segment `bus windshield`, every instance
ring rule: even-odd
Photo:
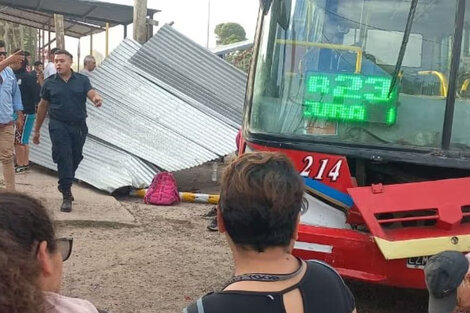
[[[249,132],[308,138],[316,142],[347,143],[374,146],[439,149],[441,145],[454,38],[457,1],[419,0],[412,21],[412,26],[401,67],[397,73],[397,83],[392,87],[392,80],[409,17],[411,1],[395,0],[273,0],[263,16],[258,55],[256,62],[249,128]],[[459,71],[451,145],[451,149],[470,152],[470,136],[467,131],[470,124],[470,87],[470,81],[466,66],[469,56],[469,31],[465,28],[463,48]]]

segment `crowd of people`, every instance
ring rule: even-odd
[[[29,170],[29,139],[34,128],[34,144],[41,142],[40,129],[49,114],[49,133],[52,144],[52,157],[58,168],[58,188],[63,196],[61,212],[71,212],[74,199],[71,189],[76,171],[83,157],[82,152],[88,130],[86,123],[86,98],[90,99],[96,107],[102,106],[102,99],[92,87],[88,75],[96,68],[96,60],[92,57],[85,58],[83,75],[72,70],[73,56],[65,50],[53,49],[47,66],[38,61],[30,68],[30,54],[19,50],[8,56],[4,43],[0,40],[0,158],[3,168],[6,191],[0,191],[0,312],[23,313],[103,313],[87,300],[71,298],[60,295],[63,263],[72,255],[73,238],[56,238],[52,220],[43,204],[29,196],[15,192],[15,174]],[[304,184],[290,160],[283,153],[246,153],[232,162],[226,169],[222,180],[220,202],[207,216],[214,219],[212,229],[223,233],[232,252],[235,274],[222,290],[204,296],[183,310],[184,313],[279,312],[293,313],[306,312],[356,313],[354,297],[340,275],[330,266],[322,262],[301,260],[292,254],[299,227]],[[461,252],[445,251],[430,258],[424,270],[429,294],[429,313],[451,313],[470,312],[470,280],[469,259]]]

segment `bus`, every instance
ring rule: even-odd
[[[248,78],[240,152],[265,151],[281,151],[290,157],[305,182],[306,187],[298,239],[293,253],[304,259],[319,259],[335,267],[343,277],[370,283],[407,288],[425,288],[423,268],[429,256],[444,250],[470,252],[470,2],[466,0],[261,0],[253,52],[253,59]]]

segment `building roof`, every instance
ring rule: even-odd
[[[105,30],[106,23],[110,23],[110,26],[123,25],[127,25],[133,22],[133,7],[129,6],[93,0],[0,0],[0,19],[40,29],[44,29],[54,31],[54,24],[53,13],[64,15],[65,31],[66,35],[77,38]],[[149,17],[154,17],[152,16],[160,10],[149,9],[147,13]]]

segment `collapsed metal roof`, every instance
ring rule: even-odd
[[[76,38],[103,31],[108,22],[110,26],[123,25],[127,25],[133,22],[133,7],[129,6],[93,0],[0,0],[0,19],[40,29],[50,29],[55,32],[54,17],[54,13],[64,15],[65,34]],[[159,10],[148,9],[147,13],[149,17],[153,17]]]
[[[154,166],[144,161],[121,149],[115,147],[89,135],[83,150],[84,158],[79,167],[76,173],[76,178],[89,184],[98,189],[111,193],[122,187],[132,186],[135,188],[144,188],[148,186],[158,169]],[[52,160],[52,146],[49,135],[48,126],[48,120],[46,119],[41,130],[41,142],[38,146],[32,145],[30,149],[30,157],[31,161],[39,165],[54,170],[58,169]]]
[[[150,81],[142,71],[129,63],[129,59],[139,50],[140,46],[137,42],[127,39],[116,49],[112,53],[91,76],[91,83],[97,88],[104,98],[105,105],[101,109],[89,108],[89,124],[90,134],[127,151],[131,151],[135,155],[168,171],[176,171],[199,165],[203,163],[235,151],[235,140],[237,129],[213,117],[210,108],[205,111],[198,110],[177,96],[168,92],[160,86]],[[148,67],[155,67],[150,62]]]
[[[77,173],[77,178],[108,192],[127,186],[138,188],[148,186],[157,170],[178,171],[196,166],[231,153],[236,150],[235,139],[239,126],[233,120],[231,115],[229,119],[212,103],[202,102],[194,97],[191,89],[179,90],[185,78],[167,83],[161,81],[129,61],[144,48],[134,40],[126,39],[90,76],[92,84],[103,97],[104,106],[98,109],[87,103],[89,136],[84,148],[85,157]],[[31,161],[55,170],[56,168],[51,159],[51,147],[45,125],[42,129],[43,144],[31,147]],[[237,85],[244,90],[238,79],[239,71],[221,61],[210,64],[212,73],[223,71],[227,77],[223,81],[224,87]],[[179,67],[181,71],[191,71],[201,59],[195,58],[183,62],[186,68]],[[205,90],[211,90],[210,82],[202,76],[198,82]],[[147,66],[156,70],[151,73],[157,72],[161,63],[156,64],[149,60]],[[232,108],[243,107],[243,100],[232,104]],[[170,53],[161,47],[159,51],[165,54]],[[245,91],[237,90],[236,95]],[[235,78],[235,83],[229,79]],[[197,52],[202,48],[196,47]]]
[[[233,126],[240,127],[242,122],[243,106],[245,94],[247,75],[201,46],[184,36],[169,25],[165,25],[131,59],[131,63],[137,66],[140,70],[157,79],[157,83],[169,85],[181,93],[189,95],[196,101],[213,110],[231,121]]]

